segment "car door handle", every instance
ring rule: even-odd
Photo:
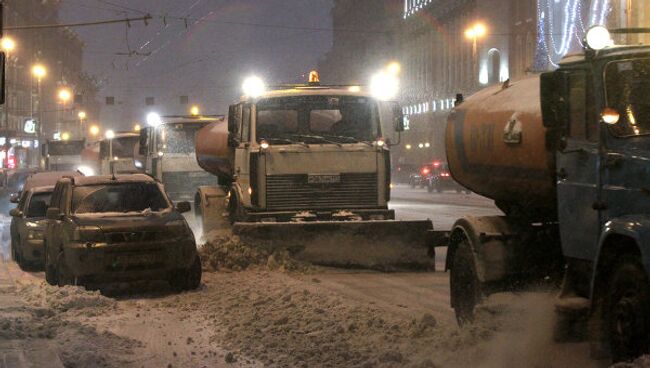
[[[568,175],[567,171],[563,168],[562,168],[558,171],[557,175],[559,179],[563,180],[567,179]]]

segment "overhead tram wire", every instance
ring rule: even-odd
[[[3,28],[6,31],[30,30],[41,29],[69,28],[92,26],[104,25],[109,24],[128,23],[132,22],[143,21],[147,25],[149,20],[153,19],[151,15],[148,14],[142,17],[132,18],[116,19],[99,21],[75,23],[57,24],[28,25],[24,26],[11,26]]]

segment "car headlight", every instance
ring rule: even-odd
[[[29,230],[28,233],[28,240],[43,240],[44,234],[44,232],[40,230]]]
[[[79,227],[74,230],[73,235],[73,240],[79,242],[102,242],[105,240],[104,235],[100,228],[95,226],[86,226],[84,227]]]

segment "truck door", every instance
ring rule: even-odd
[[[238,176],[238,181],[243,191],[247,191],[250,184],[250,158],[251,142],[250,138],[251,134],[251,104],[244,104],[241,108],[241,123],[239,131],[239,145],[236,149],[235,154],[235,172]],[[244,204],[248,204],[247,200]]]
[[[599,153],[597,126],[598,120],[595,110],[592,84],[589,74],[584,71],[573,71],[570,77],[568,94],[569,106],[569,120],[562,147],[557,154],[557,170],[558,212],[562,245],[564,254],[569,257],[590,260],[595,256],[600,230],[600,224]]]

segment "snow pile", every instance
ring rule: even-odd
[[[49,308],[59,312],[63,312],[77,310],[86,310],[86,312],[92,312],[88,309],[97,308],[114,308],[116,304],[115,300],[102,296],[99,291],[88,291],[82,287],[72,286],[59,287],[52,286],[42,283],[35,283],[19,284],[18,293],[29,304]]]
[[[611,368],[650,368],[650,355],[646,355],[639,358],[632,362],[628,363],[621,363],[613,365]]]
[[[240,271],[252,268],[257,268],[262,267],[270,270],[306,272],[310,266],[293,258],[288,250],[284,249],[274,249],[268,244],[261,243],[253,245],[244,242],[238,237],[229,233],[217,232],[213,232],[207,235],[207,241],[199,250],[203,265],[204,270],[209,271],[218,271],[222,270],[231,271]]]
[[[11,252],[10,249],[11,245],[10,238],[11,237],[10,232],[10,228],[11,218],[0,214],[0,257],[4,258],[5,260],[9,260],[11,256]]]

